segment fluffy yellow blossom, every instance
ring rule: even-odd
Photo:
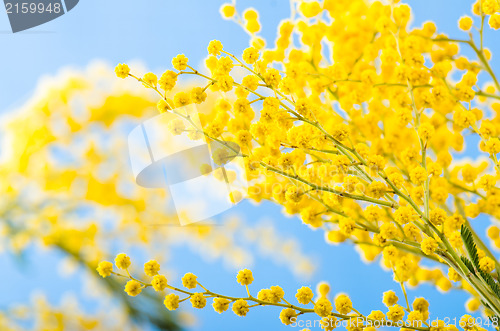
[[[206,305],[206,299],[203,294],[204,293],[195,293],[190,297],[190,301],[193,307],[194,308],[201,309],[205,307]]]
[[[242,57],[245,62],[249,64],[254,64],[258,59],[260,55],[258,49],[257,49],[253,47],[249,47],[243,51],[243,53]]]
[[[418,133],[421,139],[422,139],[425,141],[430,139],[435,133],[435,129],[431,123],[423,123],[419,126],[418,131]]]
[[[429,255],[433,254],[437,249],[439,247],[438,243],[435,239],[431,238],[426,238],[422,240],[421,244],[421,248],[424,254]]]
[[[115,68],[115,72],[117,76],[118,77],[123,79],[128,77],[130,70],[129,66],[126,64],[118,64]]]
[[[101,261],[96,269],[101,277],[105,278],[106,277],[110,276],[113,270],[113,264],[110,262],[106,261]]]
[[[200,104],[205,101],[207,97],[207,94],[202,87],[196,87],[192,89],[190,94],[190,98],[194,103],[199,104]]]
[[[475,312],[479,309],[481,305],[480,301],[476,298],[470,298],[466,303],[465,305],[468,312]]]
[[[461,280],[461,276],[452,268],[449,268],[448,271],[448,276],[451,281],[457,282]]]
[[[297,290],[297,292],[295,296],[298,302],[302,304],[306,304],[310,303],[314,295],[312,291],[309,287],[301,287],[301,288]]]
[[[490,138],[485,144],[485,150],[489,153],[493,154],[497,154],[500,153],[500,140],[497,138]]]
[[[476,323],[476,319],[470,315],[466,315],[468,314],[464,315],[460,318],[459,323],[460,327],[467,331],[476,329],[475,328]]]
[[[368,318],[369,318],[376,321],[380,321],[385,320],[385,315],[382,311],[378,310],[374,310],[373,312],[372,310],[368,316]]]
[[[399,305],[396,304],[390,307],[389,306],[389,311],[387,313],[387,318],[392,321],[395,322],[402,320],[405,314],[403,307],[402,307]]]
[[[250,285],[253,281],[254,279],[251,271],[247,269],[242,269],[244,270],[240,270],[237,275],[237,282],[241,285]]]
[[[293,323],[295,319],[294,319],[297,315],[297,314],[294,309],[288,308],[286,308],[281,311],[279,316],[282,323],[286,325],[289,325]]]
[[[235,314],[239,316],[246,316],[249,310],[249,306],[247,301],[242,299],[239,299],[233,303],[232,309]]]
[[[179,306],[179,296],[175,294],[171,293],[171,294],[166,295],[164,300],[164,304],[167,309],[173,311],[171,310],[176,310]]]
[[[473,21],[471,17],[469,16],[463,16],[459,19],[458,24],[459,28],[464,31],[469,31],[471,28],[473,24]]]
[[[130,280],[126,283],[124,291],[130,296],[136,296],[141,293],[142,289],[142,286],[138,281],[134,280]]]
[[[427,173],[426,169],[420,166],[419,167],[415,167],[415,168],[411,170],[410,175],[411,181],[417,185],[421,185],[426,181],[427,177]]]
[[[121,253],[117,255],[115,259],[115,265],[120,269],[127,269],[130,265],[131,264],[130,257],[123,253]]]
[[[175,87],[177,80],[178,74],[171,70],[167,70],[161,75],[159,80],[158,81],[158,87],[166,91],[170,91],[171,90]]]
[[[167,278],[163,275],[155,275],[152,280],[151,283],[155,291],[163,291],[167,286]]]
[[[317,300],[315,305],[314,306],[314,312],[318,315],[322,317],[325,317],[329,315],[333,308],[331,303],[327,298],[323,297],[322,297]]]
[[[487,273],[488,273],[492,272],[495,268],[495,261],[489,257],[485,256],[486,257],[482,257],[479,261],[479,266],[481,270]]]
[[[189,94],[185,92],[181,91],[181,92],[176,93],[174,97],[174,101],[175,107],[182,107],[187,105],[191,103],[191,99]],[[178,119],[180,118],[175,118]]]
[[[151,260],[144,264],[144,270],[145,274],[149,276],[153,276],[157,275],[159,270],[160,270],[160,265],[157,261],[153,260]]]
[[[222,43],[218,40],[211,40],[209,44],[207,49],[209,54],[215,56],[220,55],[221,51],[222,51],[223,47]]]
[[[186,69],[187,67],[188,59],[184,54],[180,54],[178,55],[172,59],[172,64],[175,69],[181,71]]]
[[[352,309],[352,303],[350,299],[347,295],[340,295],[335,298],[335,309],[341,314],[348,314]]]
[[[143,75],[142,80],[145,86],[153,88],[156,87],[158,81],[157,76],[153,73],[150,72]]]
[[[185,123],[182,119],[176,118],[174,118],[169,122],[167,127],[170,132],[174,135],[179,135],[183,133],[186,127],[185,128]]]
[[[395,292],[391,290],[392,291],[388,291],[384,292],[383,297],[383,303],[388,307],[395,305],[398,301],[398,297],[396,296]]]
[[[222,298],[214,298],[213,301],[212,305],[215,311],[220,314],[228,310],[230,302],[232,302],[230,300]]]
[[[192,289],[196,287],[197,285],[197,276],[191,273],[187,273],[183,276],[182,281],[182,283],[185,288]]]
[[[488,21],[489,26],[493,29],[498,30],[496,29],[500,29],[500,14],[498,13],[494,13],[496,14],[491,15]]]
[[[336,317],[332,315],[328,315],[330,316],[323,317],[321,320],[321,328],[326,331],[331,331],[335,329],[337,325],[336,323],[338,323]]]
[[[225,3],[227,4],[223,4],[220,8],[220,11],[222,15],[223,18],[228,19],[232,18],[235,15],[236,11],[235,6],[232,4]]]
[[[396,221],[401,224],[405,224],[411,221],[412,219],[413,214],[413,210],[411,207],[407,206],[403,206],[403,207],[398,208],[394,215]]]
[[[157,104],[157,108],[160,113],[164,113],[171,109],[167,102],[165,100],[161,99],[162,100],[159,100]]]

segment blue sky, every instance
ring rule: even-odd
[[[3,50],[0,54],[0,112],[7,112],[23,104],[33,91],[41,76],[57,74],[59,69],[67,66],[83,68],[95,59],[104,60],[111,64],[139,60],[152,70],[160,72],[170,66],[171,58],[179,53],[186,53],[192,63],[199,63],[206,54],[206,46],[210,40],[220,39],[228,51],[239,54],[248,46],[248,36],[232,22],[221,20],[218,11],[223,1],[121,0],[82,0],[77,7],[67,14],[51,22],[28,31],[15,34],[11,33],[5,12],[0,12],[0,43]],[[311,231],[297,219],[283,217],[278,207],[268,204],[257,206],[244,202],[229,212],[244,215],[247,223],[265,217],[271,219],[278,231],[300,239],[304,251],[317,257],[320,266],[313,278],[305,282],[290,275],[289,270],[264,259],[257,261],[253,268],[256,281],[252,286],[254,290],[279,284],[291,298],[296,289],[304,285],[314,286],[319,280],[330,281],[334,292],[349,292],[358,310],[365,312],[374,309],[381,309],[381,292],[391,289],[399,291],[398,284],[392,281],[391,273],[382,271],[377,263],[369,265],[362,264],[352,246],[327,246],[320,231]],[[0,264],[3,270],[0,285],[0,305],[28,300],[31,290],[37,288],[49,292],[51,301],[57,302],[64,292],[71,289],[78,293],[78,278],[55,283],[51,273],[60,256],[33,252],[28,270],[20,269],[10,256],[0,255]],[[221,268],[221,264],[209,265],[197,255],[180,247],[173,255],[172,264],[179,274],[190,271],[200,276],[206,286],[232,294],[244,294],[235,281],[235,271]],[[271,329],[278,330],[285,329],[278,320],[279,309],[257,309],[252,310],[246,318],[240,318],[231,313],[220,315],[209,309],[195,312],[200,321],[202,330],[231,330],[237,325],[240,330]],[[427,20],[435,21],[440,29],[452,36],[464,36],[456,27],[456,18],[469,13],[472,2],[463,0],[411,0],[410,4],[414,10],[414,24],[418,25]],[[439,294],[429,286],[421,286],[416,290],[409,290],[410,301],[417,295],[431,298],[432,317],[457,317],[464,313],[463,303],[468,296],[462,293]],[[278,22],[289,15],[288,1],[257,1],[238,1],[239,10],[253,5],[260,11],[263,28],[263,36],[273,40]],[[500,68],[496,55],[500,46],[492,47],[499,35],[487,30],[485,42],[493,51],[493,68]],[[479,229],[485,229],[487,219],[479,219]]]

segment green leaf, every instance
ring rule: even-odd
[[[462,225],[461,228],[461,236],[467,251],[472,262],[475,267],[479,270],[479,259],[477,251],[477,248],[473,238],[472,234],[468,228],[464,225]],[[472,272],[475,273],[475,271]]]
[[[472,263],[469,259],[464,256],[461,256],[460,258],[462,261],[467,267],[471,273],[475,273],[476,272],[474,267]]]
[[[500,287],[499,285],[490,274],[485,272],[481,270],[479,270],[482,277],[493,291],[497,296],[498,297],[500,298]]]

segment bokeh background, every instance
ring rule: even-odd
[[[235,23],[223,20],[219,14],[219,8],[224,1],[122,0],[87,0],[80,2],[74,10],[53,21],[25,32],[11,34],[6,12],[0,10],[0,114],[5,115],[16,111],[31,97],[44,77],[53,76],[66,69],[84,70],[98,59],[111,68],[117,63],[140,63],[149,70],[160,73],[170,67],[171,58],[183,52],[193,64],[201,64],[206,54],[206,47],[213,38],[221,40],[226,50],[238,55],[248,46],[249,38]],[[289,297],[293,296],[297,288],[306,285],[314,288],[319,281],[329,281],[334,292],[346,292],[351,296],[356,308],[363,312],[383,308],[381,301],[383,291],[393,289],[401,295],[398,283],[394,282],[390,272],[382,270],[378,263],[364,264],[351,245],[332,246],[327,244],[322,231],[312,231],[297,218],[284,217],[278,206],[267,203],[256,205],[246,201],[216,218],[222,220],[237,216],[249,230],[258,227],[272,229],[296,248],[290,251],[290,262],[297,252],[310,259],[314,267],[314,273],[294,271],[291,263],[275,258],[270,250],[254,245],[243,230],[234,237],[250,250],[256,250],[255,257],[247,264],[254,272],[255,281],[251,287],[254,291],[274,285],[281,285]],[[52,304],[57,305],[69,294],[77,297],[84,309],[90,313],[97,309],[96,298],[88,295],[88,289],[82,285],[88,275],[76,272],[66,275],[60,271],[62,256],[59,252],[43,251],[31,246],[22,264],[18,258],[6,252],[0,254],[0,307],[32,301],[33,293],[43,292]],[[168,268],[177,277],[189,271],[198,275],[200,282],[211,289],[228,294],[244,295],[244,289],[236,284],[235,278],[237,267],[221,258],[211,258],[201,253],[196,243],[175,245],[166,253],[169,257]],[[197,311],[185,304],[182,310],[193,313],[194,319],[188,330],[256,330],[281,330],[287,328],[278,321],[279,308],[254,308],[244,319],[229,312],[219,315],[210,308]],[[469,13],[473,1],[461,0],[409,0],[413,13],[413,25],[418,26],[428,20],[436,22],[440,32],[444,32],[451,36],[462,36],[456,25],[458,17]],[[458,317],[465,313],[464,303],[469,297],[461,292],[440,293],[428,285],[408,290],[409,300],[422,295],[431,301],[431,318]],[[241,0],[236,4],[239,10],[253,6],[260,12],[263,27],[261,35],[270,41],[274,39],[278,23],[290,14],[289,1],[279,0],[259,1]],[[500,69],[500,37],[487,28],[484,42],[493,53],[492,67]],[[481,234],[490,223],[489,219],[478,217],[474,224]],[[469,154],[459,155],[459,160],[473,156],[477,141],[468,141]],[[138,263],[144,263],[149,257],[138,253],[132,257]],[[129,167],[128,159],[123,158],[123,167]],[[122,252],[119,245],[113,253]]]

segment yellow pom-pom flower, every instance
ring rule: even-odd
[[[110,276],[113,271],[113,265],[111,262],[105,261],[103,261],[99,263],[97,268],[96,269],[101,277],[105,278],[106,277]]]
[[[130,257],[123,253],[121,253],[117,255],[115,259],[115,265],[120,269],[127,269],[130,265],[131,264]]]
[[[138,281],[134,280],[130,280],[126,283],[124,291],[130,296],[136,296],[141,293],[142,289],[142,286]]]
[[[187,273],[183,276],[182,281],[182,283],[185,288],[192,289],[196,287],[197,285],[197,276],[192,273]]]
[[[237,282],[241,285],[245,285],[243,286],[250,285],[253,281],[254,280],[251,270],[247,269],[242,269],[244,270],[240,270],[237,275]]]

